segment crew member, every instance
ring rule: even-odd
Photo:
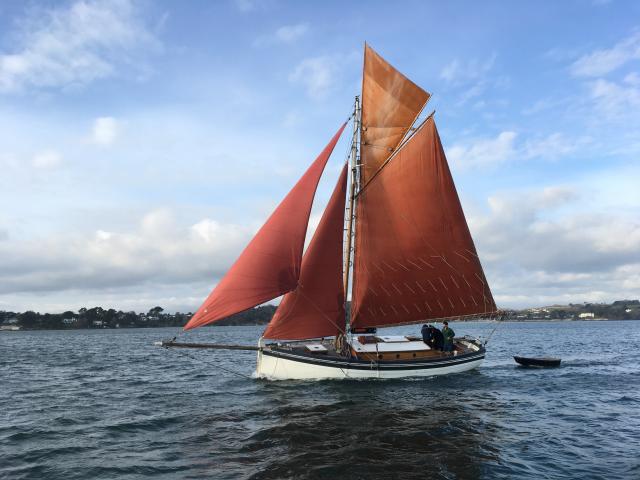
[[[442,330],[443,340],[443,352],[453,352],[453,340],[455,336],[455,332],[448,326],[448,322],[444,320],[443,325],[444,325]]]
[[[431,332],[432,327],[426,324],[422,326],[421,331],[422,338],[424,343],[430,346],[431,346],[431,342],[433,338],[432,331]]]
[[[432,348],[436,350],[441,350],[443,349],[443,345],[444,339],[443,334],[437,327],[431,326],[432,342],[433,343],[429,346]]]

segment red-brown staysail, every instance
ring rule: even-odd
[[[425,320],[496,312],[496,308],[465,219],[434,121],[431,116],[359,194],[356,213],[357,220],[352,313],[351,325],[355,327],[384,326],[421,322]]]
[[[370,47],[365,45],[362,93],[361,163],[360,178],[361,185],[365,185],[392,153],[408,132],[431,95],[418,86],[393,67]]]
[[[298,282],[305,238],[312,204],[318,183],[328,159],[345,127],[345,123],[265,223],[227,273],[183,329],[187,330],[211,323],[273,299],[296,288]]]
[[[347,174],[346,163],[340,177],[302,261],[302,269],[298,286],[295,290],[286,294],[263,335],[264,338],[294,340],[333,336],[345,331],[345,323],[344,294],[342,272],[343,264],[342,242],[344,233],[344,216]]]

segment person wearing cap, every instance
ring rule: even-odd
[[[455,332],[448,326],[448,322],[444,320],[443,325],[444,325],[442,330],[443,338],[443,346],[442,350],[445,352],[453,352],[453,340],[455,336]]]

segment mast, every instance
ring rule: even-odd
[[[354,117],[352,142],[350,156],[351,171],[349,193],[349,201],[346,214],[347,220],[346,237],[344,259],[344,279],[345,317],[346,326],[345,330],[345,334],[350,333],[350,308],[347,312],[348,293],[350,274],[352,251],[352,241],[354,233],[353,225],[355,220],[355,201],[357,193],[357,184],[359,180],[359,151],[360,113],[360,96],[355,96],[353,119]]]

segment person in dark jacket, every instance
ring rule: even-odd
[[[421,331],[423,342],[428,345],[431,349],[440,350],[442,349],[443,342],[443,338],[442,334],[438,329],[433,326],[429,324],[424,324]]]
[[[453,340],[455,336],[455,332],[448,326],[448,322],[444,320],[442,334],[444,339],[442,351],[447,352],[453,352]]]
[[[421,331],[422,338],[424,343],[430,346],[430,342],[432,341],[433,336],[431,331],[432,327],[426,324],[422,326]]]
[[[438,328],[432,326],[431,329],[432,339],[432,343],[430,347],[436,350],[442,350],[443,348],[444,339],[443,334]]]

